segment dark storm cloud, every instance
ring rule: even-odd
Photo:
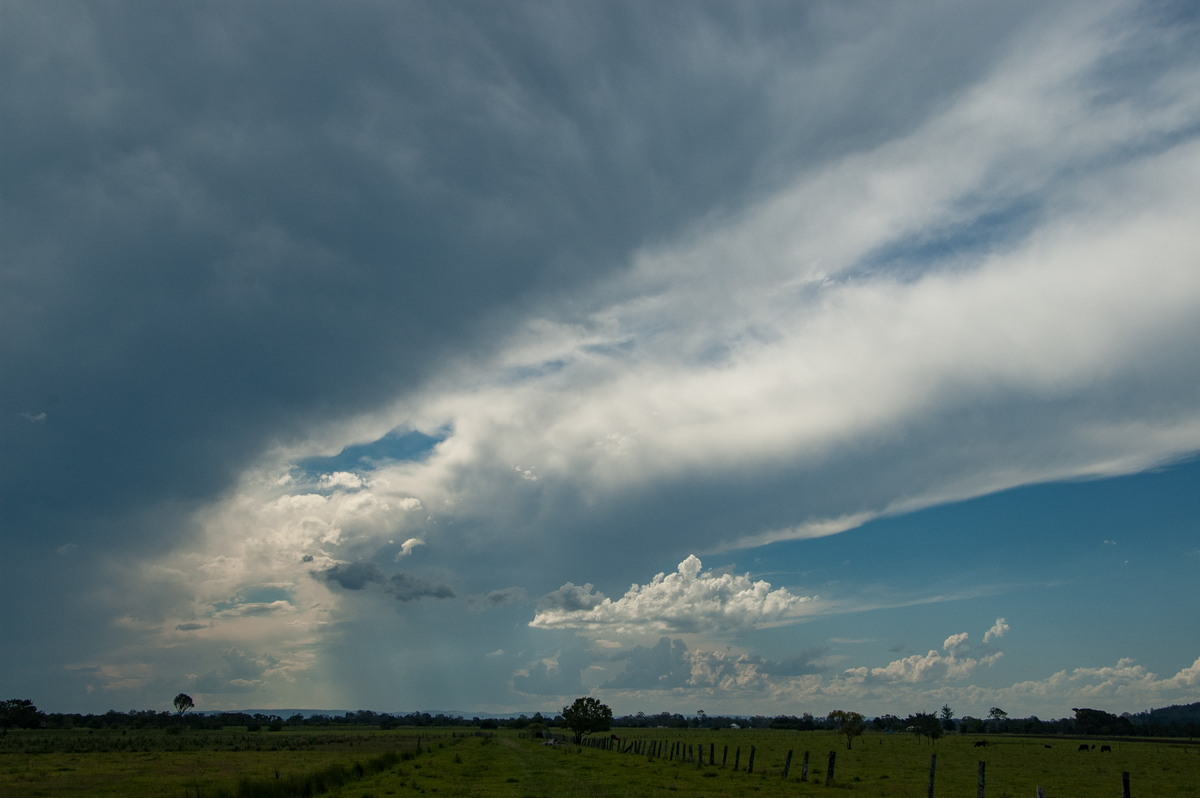
[[[397,600],[403,602],[417,600],[423,598],[453,598],[456,594],[453,588],[448,584],[424,579],[404,573],[397,573],[388,580],[385,586],[385,592]]]
[[[471,597],[472,606],[477,606],[482,608],[499,607],[525,603],[528,599],[526,590],[521,587],[515,586],[488,592],[486,595]]]
[[[388,576],[375,563],[367,562],[355,562],[335,565],[318,573],[320,577],[347,590],[358,591],[366,589],[375,584],[381,584],[383,592],[401,602],[406,602],[426,598],[453,598],[456,594],[452,586],[446,583],[426,579],[401,572]]]
[[[370,584],[384,581],[385,577],[381,570],[376,564],[367,562],[358,562],[345,564],[337,564],[322,572],[321,576],[328,581],[335,583],[348,590],[362,590]]]
[[[188,685],[188,689],[208,693],[242,693],[253,692],[263,683],[265,672],[279,662],[271,657],[257,657],[238,649],[230,648],[221,653],[222,662],[218,667],[197,676],[192,683]]]
[[[419,391],[445,363],[485,355],[531,315],[577,319],[607,302],[631,256],[685,240],[834,159],[903,137],[973,87],[1040,3],[1009,3],[965,10],[953,4],[561,3],[126,4],[25,2],[0,10],[0,109],[4,116],[0,195],[0,541],[28,566],[0,585],[0,601],[40,608],[4,618],[3,637],[38,639],[46,662],[80,662],[79,650],[119,648],[133,626],[114,626],[112,606],[90,599],[116,582],[106,565],[179,550],[200,524],[192,520],[268,450],[318,436],[312,431]],[[891,497],[921,491],[906,447],[865,454],[903,483],[865,495],[855,481],[862,461],[832,452],[818,478],[811,462],[738,464],[736,476],[672,475],[644,483],[604,509],[564,486],[540,508],[478,499],[479,521],[465,505],[457,529],[532,529],[543,538],[532,568],[524,550],[514,572],[552,571],[548,563],[587,562],[608,576],[605,589],[678,552],[677,528],[702,541],[724,540],[736,529],[786,528],[804,513],[835,515],[854,501],[881,512]],[[318,470],[422,458],[452,429],[427,429],[370,443],[348,440],[299,463]],[[386,574],[371,562],[352,562],[316,575],[343,590],[383,591],[399,601],[456,595],[449,582]],[[583,660],[559,659],[520,676],[527,691],[575,692]],[[603,598],[592,587],[569,584],[542,600],[564,611],[588,610]],[[30,660],[13,684],[40,684],[51,695],[50,670]],[[146,594],[190,603],[155,571]],[[463,590],[484,590],[456,565],[439,563]],[[937,419],[975,429],[974,412]],[[72,620],[48,635],[42,613]],[[641,347],[634,330],[610,349]],[[251,668],[224,681],[257,683]],[[489,581],[503,565],[481,556]],[[571,370],[552,360],[530,373]],[[169,615],[168,600],[145,603]],[[332,550],[338,560],[368,555]]]
[[[775,132],[764,85],[737,64],[741,46],[688,56],[693,32],[677,30],[675,12],[715,29],[730,24],[744,36],[772,35],[786,15],[776,8],[768,21],[714,7],[713,19],[701,21],[694,8],[646,9],[639,4],[339,4],[139,5],[65,2],[5,4],[0,34],[0,104],[5,121],[0,160],[0,382],[0,536],[14,557],[41,558],[45,540],[69,540],[98,557],[169,550],[194,531],[188,517],[269,446],[303,437],[311,423],[370,409],[413,388],[446,358],[486,350],[523,308],[619,269],[636,247],[748,192]],[[8,631],[45,639],[40,616],[9,619]],[[95,611],[70,591],[57,594],[73,606],[55,614],[82,619]],[[42,586],[15,576],[0,597],[36,595]],[[87,634],[83,627],[64,637],[63,650],[77,649]]]
[[[615,658],[625,660],[625,670],[605,684],[604,688],[645,689],[664,689],[687,686],[691,677],[691,663],[687,655],[688,649],[682,640],[672,640],[664,636],[653,646],[636,646],[620,654]]]
[[[513,676],[513,687],[519,693],[533,695],[552,695],[556,696],[578,694],[584,690],[580,674],[590,663],[588,657],[580,649],[569,647],[556,653],[553,657],[540,660],[527,668],[525,672]]]
[[[35,523],[74,518],[211,495],[265,444],[294,436],[307,419],[368,408],[414,385],[443,355],[488,345],[479,330],[505,316],[501,308],[599,277],[638,245],[752,191],[772,164],[855,141],[827,136],[827,126],[846,126],[856,140],[875,138],[921,109],[901,103],[874,104],[860,93],[887,93],[887,80],[873,77],[845,96],[779,79],[774,64],[807,47],[815,59],[831,21],[800,7],[646,4],[352,4],[295,6],[261,3],[234,7],[35,4],[10,6],[2,34],[5,81],[3,350],[6,393],[2,423],[10,453],[0,464],[6,515]],[[780,90],[807,92],[820,113],[780,119]],[[912,79],[929,78],[920,102],[934,102],[946,72],[917,58]],[[93,535],[141,537],[141,528],[125,523]],[[861,53],[863,71],[889,55],[885,48]],[[872,127],[852,124],[868,106],[876,117]]]
[[[769,676],[797,676],[823,673],[829,670],[818,661],[829,654],[829,648],[824,646],[810,648],[791,656],[778,660],[774,660],[757,657],[752,657],[748,660],[757,667],[759,671]]]
[[[581,586],[568,582],[561,587],[543,596],[538,602],[538,611],[558,610],[570,612],[590,610],[601,603],[605,597],[596,591],[591,583]]]

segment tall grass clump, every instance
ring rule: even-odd
[[[334,764],[306,774],[291,775],[269,779],[242,779],[234,793],[221,792],[217,798],[307,798],[324,794],[357,780],[386,771],[408,757],[396,752],[388,752],[371,759],[365,764],[357,761],[350,767],[340,764]]]

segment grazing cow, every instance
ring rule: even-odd
[[[974,747],[985,747],[988,745],[988,741],[983,740],[979,740],[974,742]]]
[[[1088,751],[1090,750],[1088,745],[1086,744],[1080,744],[1077,750],[1080,751]]]
[[[1111,746],[1109,745],[1102,745],[1100,749],[1101,752],[1111,752],[1112,750]]]

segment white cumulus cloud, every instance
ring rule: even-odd
[[[396,555],[396,559],[398,560],[411,554],[416,547],[425,545],[424,539],[417,537],[413,537],[404,541]]]
[[[995,624],[983,635],[983,643],[988,643],[992,640],[1001,637],[1009,631],[1010,627],[1005,618],[997,618]]]
[[[862,667],[847,669],[843,675],[847,680],[867,682],[874,681],[888,682],[921,683],[944,679],[955,679],[968,676],[980,667],[992,665],[1003,656],[1003,652],[991,651],[973,652],[969,642],[969,634],[964,632],[951,635],[944,641],[942,650],[930,650],[924,654],[913,655],[895,660],[881,667]],[[985,633],[985,641],[997,635],[996,630],[1000,625],[1007,631],[1008,625],[998,618],[996,624]]]
[[[802,616],[804,605],[815,598],[795,595],[784,588],[772,589],[771,584],[763,580],[753,581],[748,575],[716,574],[702,571],[702,562],[694,555],[689,555],[672,574],[659,573],[646,585],[634,585],[617,601],[588,591],[587,601],[581,601],[577,590],[570,592],[575,599],[573,604],[546,602],[529,625],[538,628],[578,629],[583,631],[688,632],[720,633],[741,631],[795,621]],[[565,585],[559,592],[575,585]]]

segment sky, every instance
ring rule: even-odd
[[[0,33],[0,698],[29,698],[47,712],[167,709],[182,690],[203,710],[267,708],[552,712],[587,694],[623,713],[791,714],[952,712],[1060,718],[1082,705],[1116,713],[1200,701],[1200,12],[1192,2],[532,2],[162,3],[2,0]]]

